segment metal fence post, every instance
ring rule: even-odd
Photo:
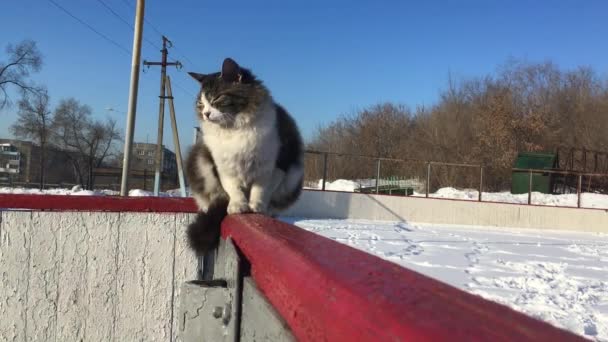
[[[529,170],[529,178],[528,195],[528,204],[531,204],[531,200],[532,184],[533,180],[532,179],[532,172],[533,171]]]
[[[579,173],[578,177],[577,190],[577,207],[580,208],[581,206],[581,201],[582,183],[582,174]]]
[[[483,182],[483,166],[480,166],[480,175],[479,192],[478,201],[482,201]]]
[[[328,155],[326,151],[323,155],[323,170],[322,187],[322,191],[325,191],[326,184],[327,170],[327,163]]]
[[[379,192],[379,188],[380,170],[381,160],[379,159],[377,159],[377,166],[376,183],[376,194],[380,193]]]
[[[427,162],[427,175],[426,188],[426,192],[425,197],[429,198],[430,183],[431,165],[431,163],[429,162]]]
[[[193,134],[193,144],[196,144],[199,138],[201,132],[200,127],[196,127],[196,126],[192,129],[194,129]]]
[[[147,170],[148,169],[144,168],[143,181],[143,190],[146,191],[147,191]]]

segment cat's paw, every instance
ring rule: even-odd
[[[230,214],[237,214],[251,212],[251,210],[248,203],[244,201],[230,201],[227,209],[227,213]]]
[[[252,212],[254,213],[258,213],[263,214],[267,212],[267,204],[266,206],[263,202],[253,201],[255,202],[250,202],[249,206]]]

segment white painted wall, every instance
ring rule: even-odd
[[[285,213],[286,216],[313,218],[334,218],[341,219],[345,218],[379,220],[405,221],[413,223],[420,223],[466,225],[476,225],[504,227],[567,230],[597,232],[608,232],[608,210],[550,207],[468,201],[375,195],[341,192],[303,191],[302,195],[296,204]]]
[[[192,214],[74,212],[0,211],[0,341],[176,341],[177,327],[178,294],[182,281],[195,279],[196,260],[186,246],[184,233],[186,225],[192,218]]]

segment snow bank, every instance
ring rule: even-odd
[[[74,187],[71,189],[47,189],[43,190],[17,187],[16,188],[6,187],[0,187],[0,194],[36,194],[59,195],[64,195],[87,196],[111,196],[120,194],[118,191],[110,190],[83,190],[79,187]]]
[[[353,192],[361,187],[360,186],[359,183],[349,180],[340,179],[333,182],[326,182],[325,187],[326,190],[337,191]],[[310,189],[322,189],[323,181],[319,180],[317,186]]]
[[[578,199],[577,194],[547,194],[536,192],[532,192],[531,202],[536,205],[559,206],[565,206],[576,207]],[[527,204],[528,200],[528,194],[512,194],[509,192],[500,192],[496,193],[482,192],[482,201],[509,203]],[[466,200],[477,200],[479,192],[476,190],[460,190],[449,187],[439,189],[437,192],[429,195],[430,197],[439,198],[446,198]],[[597,194],[593,193],[581,193],[581,206],[588,208],[608,208],[608,195]],[[424,196],[424,194],[416,194],[414,195]]]
[[[576,207],[578,198],[576,194],[563,194],[555,195],[532,192],[532,204],[539,205]],[[429,197],[466,200],[471,200],[478,201],[479,191],[472,189],[461,190],[450,187],[446,187],[438,190],[434,193],[429,194]],[[528,194],[521,194],[515,195],[508,192],[482,192],[482,201],[508,203],[527,204],[528,200]],[[356,181],[339,179],[332,182],[326,182],[326,190],[352,192],[356,191],[361,186],[374,186],[375,180],[360,180]],[[583,193],[581,196],[581,207],[590,208],[599,208],[608,209],[608,195],[597,194],[593,193]],[[425,196],[425,193],[415,191],[413,196]],[[317,186],[311,189],[321,189],[322,183],[321,179]],[[380,181],[380,185],[384,184]]]
[[[0,194],[32,194],[61,195],[84,196],[118,196],[120,191],[110,190],[83,190],[80,186],[76,186],[70,189],[47,189],[41,190],[37,189],[21,188],[0,187]],[[153,196],[153,192],[137,189],[129,190],[129,196],[134,197],[146,197]],[[159,197],[181,197],[179,189],[174,190],[170,190],[166,192],[161,192]]]

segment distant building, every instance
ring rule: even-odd
[[[31,142],[14,139],[0,139],[0,186],[10,184],[14,186],[37,187],[40,182],[40,169],[41,147]],[[50,187],[70,187],[78,183],[78,179],[72,163],[69,157],[75,153],[60,150],[53,147],[47,148],[44,168],[45,186]],[[131,177],[129,183],[131,188],[152,190],[154,181],[156,145],[147,143],[134,143],[131,161]],[[117,191],[120,187],[122,173],[121,158],[118,163],[111,166],[107,164],[94,170],[94,188],[113,189]],[[162,191],[177,188],[177,169],[175,153],[163,146],[162,151],[161,185]]]
[[[134,143],[132,151],[130,171],[129,188],[136,189],[153,190],[153,186],[155,173],[156,153],[156,144],[148,143]],[[161,158],[161,191],[177,188],[177,171],[176,156],[174,152],[163,146]],[[112,188],[111,184],[120,185],[122,174],[122,159],[120,159],[117,167],[110,167],[96,168],[94,171],[96,181],[94,182],[99,186],[105,185],[105,187]]]
[[[133,153],[131,161],[131,169],[136,170],[144,170],[153,171],[155,170],[156,154],[156,144],[146,143],[133,143]],[[162,149],[162,154],[161,173],[168,175],[177,175],[176,157],[175,153],[163,146]]]
[[[40,169],[41,147],[31,142],[14,139],[0,139],[0,183],[18,183],[15,185],[29,186],[30,184],[34,186],[40,183]],[[45,183],[50,185],[73,184],[77,182],[73,168],[66,153],[54,148],[47,148],[44,168],[45,172]]]
[[[21,161],[21,153],[17,149],[17,147],[9,143],[0,143],[0,181],[5,181],[7,182],[11,179],[9,178],[20,173]]]

